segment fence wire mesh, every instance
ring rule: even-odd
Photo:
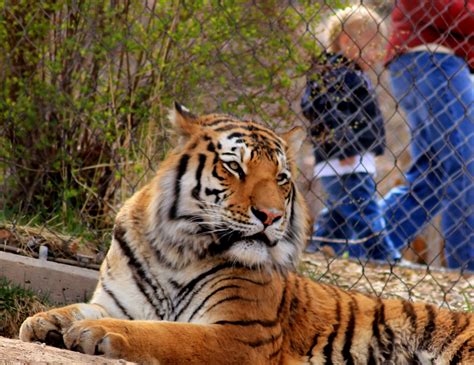
[[[41,245],[48,245],[51,259],[97,267],[106,252],[114,217],[123,201],[150,179],[174,141],[167,118],[168,110],[176,99],[200,113],[218,111],[256,119],[276,130],[285,130],[294,125],[304,125],[309,135],[299,157],[299,182],[315,221],[300,270],[315,278],[384,295],[418,297],[447,306],[470,309],[474,300],[470,273],[474,271],[474,137],[472,72],[474,65],[474,16],[472,3],[463,1],[337,1],[142,1],[3,1],[0,6],[0,119],[1,249],[36,256]]]

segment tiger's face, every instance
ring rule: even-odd
[[[294,265],[302,248],[306,226],[306,209],[294,183],[295,166],[293,158],[304,138],[303,129],[297,128],[281,136],[255,122],[239,120],[225,115],[211,115],[195,117],[178,105],[174,114],[174,121],[183,137],[182,144],[164,164],[160,176],[161,200],[158,204],[158,213],[161,217],[161,235],[167,235],[160,248],[177,260],[187,261],[218,257],[248,266],[287,268]]]

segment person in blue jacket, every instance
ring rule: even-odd
[[[321,185],[327,196],[326,207],[320,214],[314,226],[312,238],[305,252],[314,252],[325,246],[330,246],[337,256],[347,252],[350,257],[364,258],[394,262],[400,259],[400,255],[385,232],[385,222],[376,200],[376,184],[374,177],[376,172],[375,157],[384,153],[385,143],[385,135],[384,122],[370,81],[363,70],[371,66],[372,55],[370,49],[362,51],[357,41],[364,42],[370,46],[371,33],[378,30],[373,19],[377,16],[366,9],[348,8],[335,15],[335,26],[341,24],[341,19],[345,18],[344,27],[332,32],[333,42],[329,49],[336,52],[322,54],[313,61],[301,103],[303,114],[310,123],[310,133],[314,148],[315,165],[314,176],[320,179]]]

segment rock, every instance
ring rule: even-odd
[[[134,364],[123,360],[108,359],[101,356],[93,356],[56,348],[37,343],[28,343],[17,340],[0,337],[0,365],[13,363],[18,365],[23,364],[65,364],[69,363],[80,364],[84,364],[125,365]]]

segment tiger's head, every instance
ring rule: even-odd
[[[251,267],[285,269],[294,267],[304,244],[308,221],[306,206],[295,184],[296,167],[294,158],[304,140],[305,132],[298,127],[280,135],[253,121],[243,121],[227,115],[214,114],[197,117],[176,103],[171,119],[181,139],[179,145],[162,164],[155,180],[159,194],[150,207],[151,227],[148,234],[154,237],[155,246],[167,260],[182,266],[190,262],[215,257]]]

